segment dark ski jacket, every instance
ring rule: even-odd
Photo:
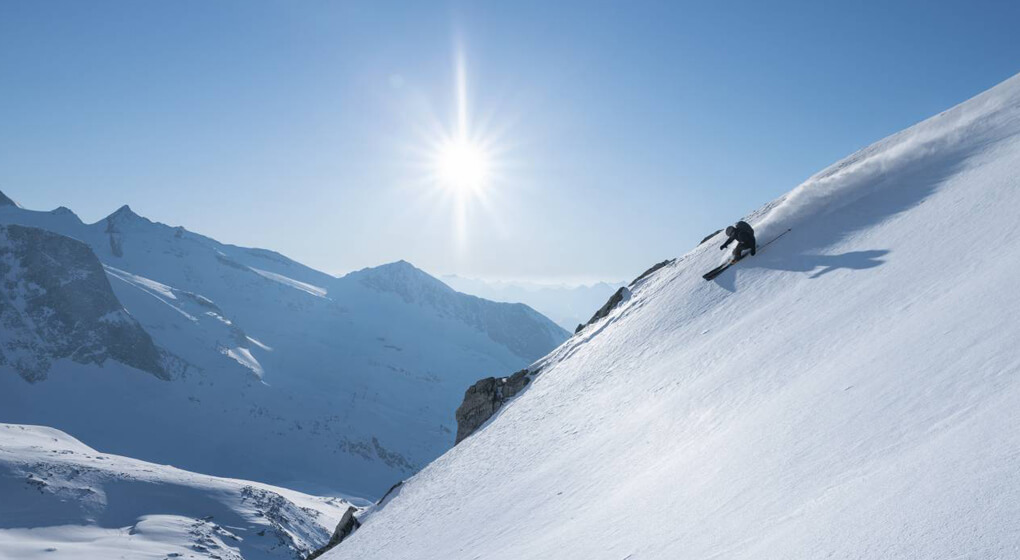
[[[756,251],[756,241],[754,231],[750,225],[743,221],[739,221],[735,224],[733,235],[728,237],[727,241],[722,245],[721,249],[725,249],[735,238],[739,245],[744,247],[750,249],[751,255],[755,255]]]

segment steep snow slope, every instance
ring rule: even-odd
[[[176,558],[265,559],[299,559],[327,541],[340,516],[351,505],[338,498],[319,498],[258,483],[200,475],[171,467],[98,452],[56,429],[0,423],[0,553],[1,558],[103,560],[111,558],[154,559]]]
[[[116,297],[161,348],[182,359],[182,371],[167,384],[140,377],[112,365],[104,371],[55,360],[47,380],[30,385],[0,368],[0,420],[57,427],[109,451],[153,461],[173,463],[197,471],[269,482],[309,490],[375,497],[449,448],[454,441],[454,412],[466,388],[481,376],[510,373],[543,356],[568,337],[566,332],[527,306],[491,302],[456,292],[404,261],[336,278],[308,268],[273,252],[225,245],[192,232],[149,221],[124,207],[96,224],[84,224],[68,209],[40,212],[0,205],[0,222],[36,226],[84,241],[103,263]]]
[[[792,233],[708,283],[700,275],[721,260],[717,237],[639,283],[621,307],[550,354],[542,374],[487,425],[404,484],[402,492],[327,557],[332,559],[583,558],[627,559],[1010,558],[1020,557],[1020,368],[1017,275],[1020,271],[1020,224],[1020,77],[1015,77],[972,100],[847,158],[751,216],[765,239],[791,226]]]

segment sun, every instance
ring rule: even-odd
[[[485,186],[489,173],[489,156],[481,146],[464,140],[445,142],[439,149],[436,156],[436,173],[440,182],[444,187],[463,192],[480,190]]]
[[[486,111],[480,115],[470,110],[464,50],[458,44],[454,61],[454,94],[449,114],[441,115],[432,110],[420,127],[417,145],[413,148],[414,158],[413,170],[418,176],[414,184],[426,187],[419,192],[423,201],[434,207],[436,216],[451,226],[454,254],[459,258],[466,256],[473,227],[503,231],[502,215],[497,210],[499,201],[504,200],[509,182],[508,171],[520,167],[520,161],[507,159],[509,152],[506,140],[511,125],[500,122],[497,113]]]

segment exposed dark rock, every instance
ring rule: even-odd
[[[629,297],[630,293],[629,289],[625,287],[621,287],[612,295],[603,307],[599,309],[585,325],[580,327],[575,333],[579,332],[588,326],[608,316],[610,312],[626,299]]]
[[[480,380],[466,390],[463,401],[456,411],[456,418],[458,425],[455,441],[455,445],[460,443],[493,415],[502,403],[497,391],[497,380],[493,377],[489,377]]]
[[[419,469],[400,453],[391,451],[382,446],[376,437],[372,435],[371,443],[376,456],[386,464],[391,467],[400,469],[405,472],[413,472]]]
[[[722,229],[719,229],[705,237],[699,244],[699,246],[704,243],[708,241],[716,235],[722,231]]]
[[[516,395],[530,382],[530,378],[539,372],[523,369],[507,377],[501,378],[489,377],[480,380],[467,389],[462,403],[456,412],[456,419],[458,424],[455,445],[459,443],[469,436],[494,415],[502,406],[508,400]]]
[[[120,235],[120,231],[116,224],[115,217],[116,213],[106,218],[106,226],[104,233],[108,233],[111,253],[114,256],[119,257],[123,257],[123,250]]]
[[[400,481],[395,484],[376,502],[376,506],[380,506],[387,502],[390,499],[398,494],[403,485],[404,481]]]
[[[164,353],[156,347],[149,335],[122,306],[113,293],[102,265],[88,246],[77,240],[37,228],[10,225],[0,227],[0,323],[4,335],[0,344],[0,365],[8,365],[30,383],[44,379],[53,361],[66,358],[76,362],[101,364],[111,359],[150,373],[162,379],[168,379]]]
[[[610,312],[629,297],[630,293],[629,287],[632,287],[641,281],[649,277],[661,269],[675,263],[677,259],[667,259],[656,264],[645,271],[636,278],[626,287],[622,287],[614,293],[604,305],[591,318],[587,323],[578,325],[573,334],[578,334],[588,326],[608,316]]]
[[[11,199],[4,194],[5,193],[0,192],[0,206],[13,206],[17,207],[18,205]]]
[[[357,510],[353,507],[349,507],[342,517],[328,543],[310,554],[306,560],[312,560],[319,557],[339,544],[362,525],[355,516]]]
[[[674,263],[676,259],[668,259],[654,265],[648,269],[632,281],[628,286],[632,287],[637,283],[642,280],[648,277],[662,268],[666,266],[670,265]]]

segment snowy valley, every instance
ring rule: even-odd
[[[230,246],[180,228],[152,222],[124,207],[96,224],[85,224],[65,207],[47,213],[20,208],[5,196],[0,216],[4,231],[3,344],[0,349],[0,421],[59,428],[104,451],[215,475],[245,478],[311,491],[375,498],[453,445],[455,428],[454,413],[466,388],[483,375],[507,375],[543,356],[568,337],[566,332],[525,305],[496,303],[459,293],[403,260],[333,278],[270,251]]]

